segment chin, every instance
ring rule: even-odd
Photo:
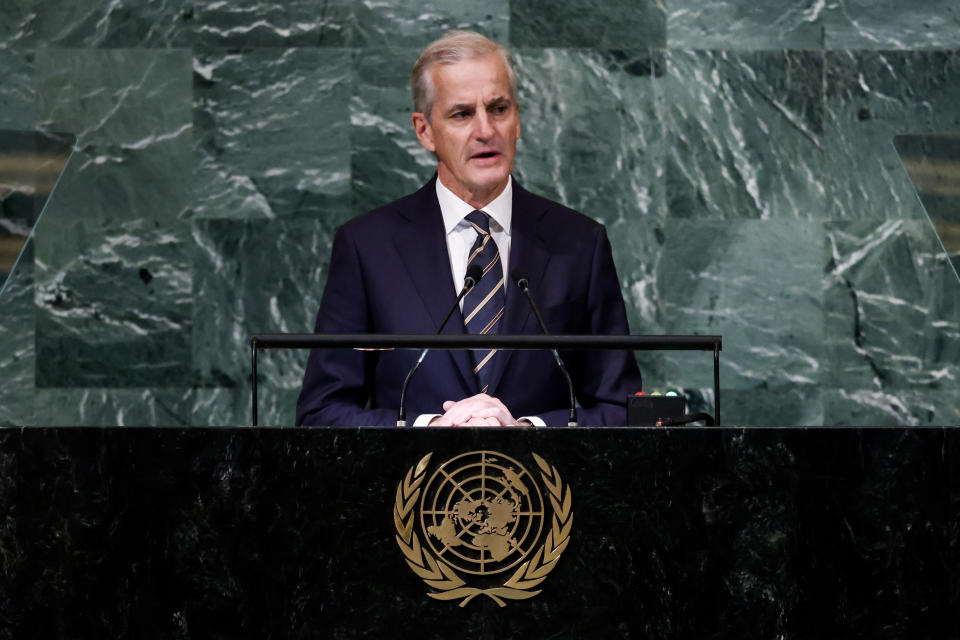
[[[509,175],[509,171],[505,171],[498,169],[480,173],[473,176],[473,183],[479,187],[488,189],[502,186],[506,181]]]

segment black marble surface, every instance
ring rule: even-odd
[[[960,476],[953,463],[960,455],[960,432],[953,428],[625,429],[510,430],[29,428],[0,430],[0,638],[509,638],[689,638],[960,638],[957,621]],[[552,462],[573,492],[574,527],[570,544],[538,596],[500,608],[488,598],[473,600],[463,608],[427,598],[425,584],[408,569],[396,544],[392,511],[397,482],[426,452],[434,451],[434,461],[482,448],[504,452],[533,467],[530,451]]]

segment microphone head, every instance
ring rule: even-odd
[[[463,286],[471,288],[482,278],[483,270],[479,265],[474,263],[469,265],[467,268]]]
[[[525,274],[522,270],[518,268],[511,269],[511,278],[522,291],[526,291],[528,289],[529,285],[528,279],[526,278]]]

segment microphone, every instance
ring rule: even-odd
[[[516,283],[519,289],[524,293],[530,304],[533,310],[544,335],[551,335],[545,324],[539,309],[534,300],[530,292],[528,279],[525,276],[518,268],[514,268],[511,272],[511,277]],[[577,416],[575,395],[571,378],[556,348],[552,350],[555,360],[566,381],[568,387],[570,407],[570,412],[567,426],[577,426]]]
[[[477,264],[470,264],[467,269],[463,286],[458,294],[454,303],[446,315],[435,333],[440,334],[451,316],[458,307],[463,297],[473,288],[483,275],[483,269]],[[405,399],[407,388],[415,372],[424,360],[430,348],[424,348],[408,373],[402,385],[396,426],[401,427],[407,426],[405,416]]]

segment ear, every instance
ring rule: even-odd
[[[436,152],[436,147],[433,137],[431,125],[424,114],[419,112],[412,113],[412,124],[420,144],[426,149],[431,152]]]

